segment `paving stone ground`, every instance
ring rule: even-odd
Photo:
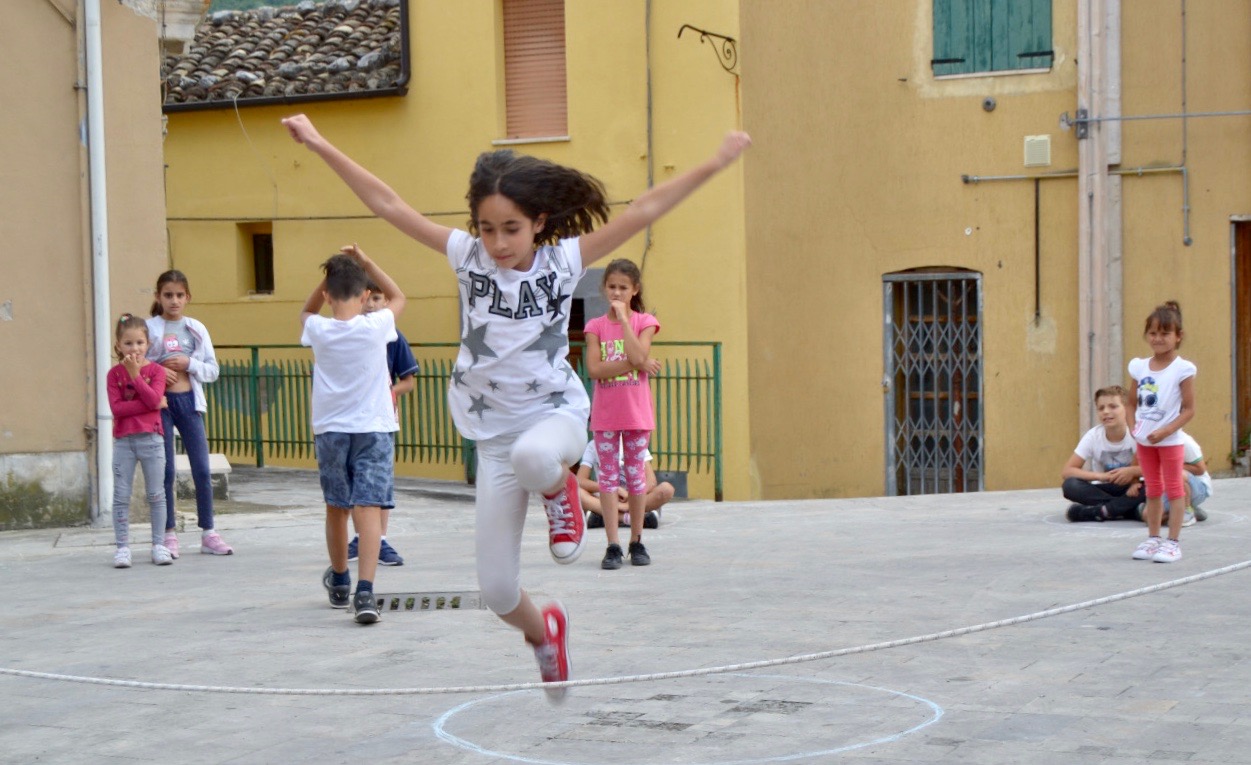
[[[264,695],[120,688],[0,674],[0,763],[584,763],[598,765],[693,763],[1251,763],[1251,568],[1124,600],[989,631],[826,659],[677,679],[580,687],[554,707],[540,690],[378,696]],[[684,502],[667,507],[661,527],[644,535],[654,565],[602,572],[603,535],[596,530],[577,564],[558,567],[546,552],[545,519],[534,504],[523,541],[523,583],[538,600],[559,596],[571,613],[574,678],[604,678],[721,667],[869,645],[1017,617],[1210,572],[1251,559],[1251,479],[1218,479],[1207,521],[1182,530],[1183,561],[1165,565],[1129,559],[1146,528],[1139,523],[1068,524],[1058,489],[945,496],[736,503]],[[199,555],[194,534],[184,534],[184,555],[171,567],[153,567],[138,546],[132,570],[111,569],[111,529],[70,528],[0,533],[0,572],[13,600],[0,614],[0,668],[48,673],[201,686],[325,689],[404,689],[527,683],[538,679],[533,657],[516,634],[485,609],[385,612],[381,623],[364,628],[328,605],[319,578],[327,563],[317,476],[301,470],[236,471],[217,526],[238,552],[229,558]],[[390,536],[407,564],[379,570],[380,594],[475,593],[471,488],[402,478]]]

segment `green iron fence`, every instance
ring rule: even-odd
[[[313,460],[314,456],[310,414],[312,350],[298,345],[217,345],[221,373],[218,381],[205,387],[208,404],[205,425],[211,451],[237,458],[251,458],[262,468],[268,459]],[[651,446],[656,470],[705,474],[711,477],[716,501],[722,500],[721,343],[654,342],[652,346],[663,367],[650,383],[657,418]],[[473,442],[459,436],[446,405],[446,389],[459,344],[453,343],[409,343],[420,366],[415,390],[399,400],[400,429],[396,441],[396,461],[409,464],[461,464],[468,482],[474,480],[475,454]],[[585,373],[580,344],[574,344],[575,368],[589,391],[592,383]]]

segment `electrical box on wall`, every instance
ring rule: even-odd
[[[1051,166],[1051,142],[1050,135],[1024,136],[1024,166],[1030,167]]]

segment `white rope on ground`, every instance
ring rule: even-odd
[[[1243,562],[1178,579],[1116,594],[1016,617],[907,638],[840,649],[774,659],[688,670],[576,680],[549,683],[537,682],[487,685],[382,689],[315,689],[214,686],[155,683],[39,672],[0,667],[0,675],[148,690],[233,694],[304,696],[359,696],[477,694],[564,687],[569,688],[646,682],[714,675],[816,661],[952,638],[1048,618],[1157,592],[1205,580],[1251,567],[1251,559]]]

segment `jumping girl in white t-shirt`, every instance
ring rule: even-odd
[[[435,223],[404,202],[393,190],[322,137],[304,114],[282,120],[292,137],[318,155],[374,213],[420,243],[446,255],[459,284],[463,334],[447,397],[459,432],[477,442],[476,557],[483,602],[505,622],[521,631],[536,653],[544,683],[569,679],[568,615],[559,601],[538,609],[520,586],[520,544],[529,492],[541,492],[549,521],[551,554],[559,563],[571,563],[581,554],[585,524],[570,466],[578,462],[585,446],[589,402],[584,387],[567,360],[569,301],[586,264],[604,257],[667,212],[751,145],[746,133],[730,132],[713,158],[641,195],[611,221],[601,182],[576,170],[507,150],[480,154],[469,181],[470,234]],[[554,701],[564,696],[564,687],[547,690]]]

